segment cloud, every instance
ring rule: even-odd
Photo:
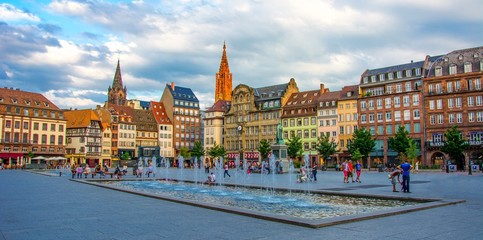
[[[1,5],[0,3],[0,20],[7,21],[19,21],[23,20],[28,21],[32,21],[36,22],[40,21],[40,18],[29,12],[24,11],[26,10],[21,10],[10,4],[6,3],[2,3]]]

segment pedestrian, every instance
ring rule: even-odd
[[[228,171],[228,164],[225,164],[224,167],[224,178],[225,178],[227,174],[230,178],[231,177]]]
[[[76,164],[72,164],[70,169],[72,174],[72,179],[74,179],[76,174]]]
[[[312,170],[312,175],[315,183],[317,180],[317,169],[318,171],[317,166],[318,168],[317,164],[314,164]]]
[[[79,164],[76,169],[77,174],[77,178],[82,178],[83,169],[81,165]]]
[[[401,169],[396,169],[388,175],[388,177],[390,180],[393,186],[393,192],[400,192],[396,190],[396,185],[399,181],[400,185],[401,183],[400,177],[401,173]]]
[[[410,172],[412,168],[412,164],[411,166],[408,162],[408,160],[406,160],[405,163],[401,164],[400,167],[401,168],[403,172],[402,171],[403,185],[403,192],[410,193]]]
[[[352,161],[353,160],[349,161],[348,162],[349,169],[348,172],[348,177],[350,177],[352,182],[355,182],[353,178],[353,170],[354,172]],[[348,179],[347,180],[348,182]]]
[[[359,159],[356,163],[355,168],[357,177],[355,181],[361,183],[360,177],[361,173],[362,166],[361,165]]]
[[[344,183],[348,183],[349,168],[348,161],[349,160],[345,160],[342,164],[341,168],[342,168],[343,173],[344,177]]]
[[[419,161],[417,161],[415,165],[415,172],[417,173],[419,169]]]
[[[205,169],[205,173],[209,173],[210,166],[210,162],[208,160],[206,161],[205,162],[205,166],[204,164]]]

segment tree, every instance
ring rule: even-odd
[[[201,156],[205,155],[205,151],[200,141],[196,141],[192,150],[191,151],[191,155],[192,155],[196,158],[195,160],[197,163],[199,167],[200,163],[199,161]]]
[[[411,138],[409,142],[409,146],[406,150],[406,155],[408,160],[410,160],[412,165],[414,166],[414,162],[418,156],[418,147],[416,143],[417,142],[412,139]]]
[[[459,131],[455,125],[451,128],[446,130],[447,131],[443,134],[445,139],[444,144],[441,148],[441,151],[449,155],[451,159],[456,161],[456,165],[457,164],[459,169],[463,169],[464,165],[464,157],[463,153],[469,146],[469,144],[463,139],[461,135],[461,131]]]
[[[259,145],[258,152],[260,153],[262,160],[263,160],[267,159],[269,154],[272,150],[270,145],[268,141],[269,140],[263,139],[260,142],[260,147]]]
[[[208,155],[209,155],[214,159],[221,157],[225,157],[227,152],[223,146],[219,145],[215,142],[213,148],[212,148],[208,151]]]
[[[401,125],[398,129],[394,137],[390,137],[388,140],[388,147],[393,150],[397,152],[398,154],[402,153],[406,153],[407,148],[409,148],[410,140],[413,140],[407,135],[409,134],[405,127]]]
[[[360,149],[355,149],[353,153],[351,154],[352,158],[352,160],[356,160],[357,161],[361,160],[363,156],[362,155],[359,150]]]
[[[123,160],[129,160],[131,157],[128,152],[124,152],[124,154],[120,156],[120,159]]]
[[[186,147],[184,147],[180,149],[180,154],[184,159],[185,160],[190,159],[191,157],[191,153],[190,153],[188,148]]]
[[[303,153],[303,149],[302,140],[297,136],[296,136],[293,138],[288,140],[287,149],[287,155],[292,159],[296,159],[297,157],[301,157]]]
[[[357,149],[362,156],[362,157],[367,158],[369,154],[373,149],[375,145],[375,140],[376,139],[372,138],[371,134],[368,129],[362,128],[358,128],[360,129],[355,130],[352,137],[350,144],[348,144],[348,151],[352,156]]]
[[[323,156],[324,161],[331,155],[335,154],[338,144],[336,143],[334,139],[330,139],[330,137],[324,134],[323,134],[317,139],[316,149],[318,152],[318,154]]]

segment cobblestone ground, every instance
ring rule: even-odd
[[[295,184],[293,173],[271,176],[256,174],[245,177],[243,173],[230,170],[231,178],[217,178],[221,181],[231,183],[309,189],[322,189],[334,191],[396,196],[455,199],[465,199],[465,203],[386,217],[315,229],[296,226],[227,213],[134,195],[70,181],[70,176],[48,176],[20,170],[2,170],[0,174],[0,239],[188,239],[336,239],[483,239],[483,175],[477,172],[470,176],[466,173],[421,172],[411,176],[411,193],[407,194],[391,192],[391,186],[386,173],[362,172],[362,183],[342,183],[342,174],[338,172],[319,172],[318,181],[305,184]],[[202,171],[170,169],[159,169],[158,177],[165,177],[204,181],[207,175]]]

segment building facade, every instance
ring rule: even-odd
[[[426,120],[425,123],[426,157],[428,165],[444,165],[449,158],[441,149],[445,142],[444,133],[451,127],[456,126],[462,133],[462,137],[467,140],[470,146],[465,152],[465,166],[467,166],[470,160],[478,164],[483,158],[483,90],[482,86],[483,64],[483,47],[476,47],[476,48],[457,50],[442,56],[430,58],[427,62],[427,76],[424,80],[424,103]]]
[[[318,134],[317,115],[317,111],[318,101],[321,93],[324,89],[321,90],[316,90],[292,93],[286,104],[283,106],[282,117],[283,138],[286,140],[294,138],[296,136],[302,140],[304,155],[307,154],[311,160],[311,163],[318,163],[316,147]]]
[[[207,151],[212,148],[213,148],[215,144],[222,145],[224,141],[224,136],[223,132],[224,128],[224,119],[223,115],[229,110],[230,102],[231,101],[219,100],[211,107],[205,111],[205,118],[203,119],[204,123],[204,136],[205,138],[204,143],[204,147],[205,151]]]
[[[46,157],[44,158],[64,156],[65,151],[66,122],[62,111],[48,99],[41,94],[23,91],[19,89],[7,88],[0,88],[0,158],[3,163],[10,167],[17,167],[31,162],[29,155],[33,157]]]
[[[283,84],[257,88],[252,88],[243,84],[238,85],[233,91],[230,110],[224,116],[224,132],[225,136],[224,141],[224,145],[228,153],[228,160],[234,160],[237,156],[241,160],[246,159],[249,161],[259,161],[258,147],[261,140],[265,139],[272,144],[276,143],[277,124],[281,123],[282,107],[288,100],[291,94],[298,91],[297,85],[293,77],[287,84]]]
[[[70,159],[70,164],[87,164],[91,167],[93,167],[97,164],[104,164],[101,160],[102,139],[101,122],[99,117],[95,111],[90,109],[86,109],[82,110],[65,111],[64,115],[67,122],[66,149],[66,158]]]
[[[317,115],[317,119],[319,124],[318,128],[319,136],[324,135],[328,136],[331,141],[339,142],[338,137],[338,116],[337,112],[338,108],[338,101],[340,97],[341,91],[330,92],[327,88],[324,93],[320,95],[318,100]],[[338,160],[336,155],[328,157],[330,158],[324,160],[324,162],[320,162],[319,165],[331,166],[335,165]],[[323,85],[321,85],[321,89],[324,89]]]
[[[372,135],[376,138],[376,144],[374,149],[370,154],[370,159],[363,159],[363,167],[372,166],[376,162],[381,162],[384,164],[398,163],[398,153],[390,149],[388,145],[388,139],[395,136],[399,126],[404,126],[410,137],[416,141],[419,151],[418,156],[418,160],[425,164],[425,160],[421,153],[421,149],[424,149],[423,132],[424,134],[424,123],[422,97],[422,87],[423,69],[424,61],[420,61],[394,66],[381,68],[377,69],[367,70],[361,75],[360,88],[361,92],[358,100],[359,126],[368,129]]]
[[[338,153],[337,153],[339,161],[342,162],[346,159],[350,159],[350,155],[348,152],[348,146],[353,136],[354,131],[358,129],[358,123],[357,100],[359,93],[359,85],[344,86],[340,92],[340,97],[338,101],[338,108],[337,112],[338,116]]]
[[[173,129],[173,125],[166,112],[164,106],[161,102],[157,102],[151,101],[150,108],[157,123],[158,135],[159,136],[158,140],[158,144],[160,148],[160,153],[161,157],[164,157],[170,159],[174,159],[174,151],[172,143]]]
[[[196,141],[200,141],[201,130],[200,111],[199,101],[191,89],[183,87],[177,86],[173,83],[167,84],[160,101],[164,106],[169,119],[173,122],[173,144],[175,152],[175,156],[177,156],[182,148],[192,149]],[[189,161],[189,158],[184,160]]]

